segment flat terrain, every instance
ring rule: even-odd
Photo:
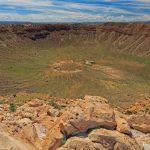
[[[146,96],[150,94],[150,62],[149,58],[139,57],[135,56],[131,56],[127,54],[123,54],[105,49],[101,45],[97,44],[98,45],[85,44],[62,46],[50,46],[46,44],[46,41],[42,40],[35,43],[29,42],[27,46],[26,45],[15,48],[11,50],[7,49],[2,51],[0,57],[0,94],[3,95],[10,94],[14,94],[21,91],[34,92],[47,93],[54,96],[65,98],[73,98],[82,97],[87,94],[92,95],[100,95],[107,98],[111,101],[111,104],[118,105],[123,105],[130,102],[137,100],[141,96]]]

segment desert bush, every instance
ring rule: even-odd
[[[64,145],[65,144],[67,140],[67,136],[65,135],[64,135],[61,141],[61,145]]]
[[[10,112],[15,112],[17,108],[16,104],[15,103],[11,103],[9,107]]]

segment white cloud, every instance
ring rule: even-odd
[[[63,1],[65,2],[54,0],[5,0],[0,0],[0,5],[7,5],[7,7],[8,11],[6,11],[0,10],[0,20],[4,21],[5,20],[29,21],[42,21],[57,22],[62,21],[60,22],[71,21],[145,21],[150,20],[150,16],[148,13],[144,12],[145,13],[138,12],[127,8],[132,4],[134,4],[133,1],[137,3],[131,7],[137,9],[147,9],[149,8],[150,0],[132,0],[131,3],[128,0],[126,4],[129,3],[129,5],[128,6],[124,6],[124,8],[118,7],[114,5],[108,5],[94,4],[89,4],[88,1],[85,3],[77,3],[69,2]],[[28,12],[30,9],[31,13],[20,14],[20,12],[17,13],[16,6],[19,7],[21,6],[22,10]],[[102,1],[113,2],[121,2],[121,0],[104,0]],[[98,0],[92,0],[96,2],[100,2]],[[143,2],[141,4],[136,2]],[[37,15],[35,11],[39,12]]]
[[[1,4],[6,5],[10,5],[15,6],[13,5],[18,6],[51,6],[52,4],[52,2],[50,1],[34,0],[0,0],[0,5],[3,5]]]
[[[17,21],[31,21],[31,20],[35,22],[46,22],[44,21],[53,22],[66,22],[68,21],[72,22],[81,21],[79,22],[86,21],[92,22],[98,21],[102,22],[103,21],[138,21],[136,20],[143,21],[150,20],[150,16],[148,15],[143,15],[135,17],[127,17],[123,15],[118,16],[116,17],[109,15],[92,15],[84,13],[70,13],[62,11],[59,11],[59,13],[61,13],[66,14],[61,16],[61,15],[56,17],[54,12],[52,15],[43,15],[45,16],[38,14],[34,14],[22,15],[15,13],[12,15],[8,13],[0,13],[0,16],[1,20],[5,20],[14,21],[17,17]]]

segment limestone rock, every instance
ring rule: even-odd
[[[73,137],[74,138],[70,138],[62,147],[57,149],[58,150],[105,150],[102,145],[101,145],[97,143],[92,143],[92,142],[91,140],[87,138]]]
[[[51,150],[55,150],[62,145],[62,141],[64,137],[62,133],[58,131],[60,130],[56,129],[55,130],[51,130],[50,133],[49,135],[48,133],[48,137],[45,141],[42,147],[43,147],[43,150],[48,150],[46,149]]]
[[[132,115],[128,120],[128,122],[131,127],[144,133],[150,133],[150,115]]]
[[[149,150],[150,139],[149,128],[149,115],[145,115],[141,116],[137,115],[131,116],[127,116],[114,109],[110,107],[107,100],[99,96],[85,96],[85,98],[83,99],[72,100],[68,107],[62,111],[57,111],[59,110],[53,108],[47,103],[42,102],[41,100],[35,99],[21,106],[13,113],[11,113],[2,109],[0,113],[0,118],[2,117],[0,124],[0,149],[9,149],[13,148],[15,150],[49,150],[91,150]]]
[[[148,150],[150,149],[150,134],[146,134],[136,130],[134,130],[132,128],[131,133],[132,131],[132,136],[136,141],[141,148],[141,149]]]
[[[32,143],[34,143],[36,136],[37,138],[37,132],[36,134],[35,127],[31,124],[29,124],[25,126],[24,127],[20,132],[22,132],[21,135],[25,136],[22,138],[24,138],[31,142]]]
[[[3,132],[0,131],[0,149],[3,150],[35,150],[37,149],[33,146],[27,143],[22,142],[24,141],[18,140],[8,135],[7,133]]]
[[[117,132],[118,130],[121,134],[122,133],[126,134],[131,135],[131,131],[129,130],[131,130],[129,125],[127,121],[124,117],[123,114],[119,113],[121,112],[115,111],[115,118],[117,125]]]
[[[84,97],[85,101],[89,101],[98,102],[102,104],[108,104],[108,100],[100,96],[91,96],[87,95]]]
[[[41,124],[35,123],[34,125],[38,138],[43,140],[46,135],[46,130],[45,126]]]
[[[59,117],[60,115],[60,114],[59,110],[55,109],[51,107],[52,108],[48,109],[47,114],[52,117]]]
[[[117,132],[119,131],[114,131],[103,129],[98,129],[93,131],[88,135],[90,136],[88,136],[91,141],[96,143],[100,143],[106,150],[113,150],[111,149],[118,150],[118,149],[125,150],[140,150],[139,144],[138,146],[136,142],[136,141],[130,137],[121,133]]]
[[[116,127],[115,115],[113,109],[106,103],[107,101],[103,98],[99,97],[95,96],[97,97],[91,96],[93,97],[87,96],[86,95],[85,100],[81,100],[79,101],[74,105],[70,107],[64,116],[63,123],[64,121],[64,128],[62,129],[60,129],[68,135],[71,135],[76,134],[79,132],[83,132],[88,130],[89,129],[100,127],[104,127],[108,129],[115,129]]]
[[[80,134],[80,133],[88,131],[88,130],[102,127],[108,129],[115,129],[116,127],[115,115],[113,109],[107,104],[107,100],[101,97],[93,96],[86,96],[84,100],[80,100],[76,101],[66,110],[56,122],[55,128],[50,130],[48,134],[47,135],[46,141],[50,141],[48,142],[50,143],[45,142],[44,145],[46,148],[46,144],[49,149],[52,149],[54,145],[57,148],[55,145],[60,146],[61,141],[63,138],[62,134],[68,137],[68,136]],[[60,138],[58,140],[58,137],[62,137]],[[52,138],[51,135],[54,135]],[[53,141],[53,142],[49,142],[51,141]]]
[[[19,119],[16,123],[21,126],[25,126],[32,123],[32,121],[31,120],[27,118],[22,118],[24,119]]]
[[[136,141],[130,137],[126,135],[122,134],[117,131],[112,131],[104,129],[96,129],[98,130],[94,130],[90,133],[89,133],[88,137],[73,137],[69,138],[65,144],[61,147],[56,150],[141,150],[139,146],[140,145],[137,145]]]
[[[136,138],[137,143],[141,146],[141,148],[145,150],[149,150],[150,148],[150,134],[146,135],[140,136]]]

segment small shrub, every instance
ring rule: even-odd
[[[64,109],[68,106],[66,105],[61,105],[60,107],[63,109]]]
[[[132,115],[134,113],[132,111],[128,110],[124,113],[127,115]]]
[[[65,144],[67,140],[67,136],[64,135],[63,139],[61,141],[61,145],[64,145]]]
[[[15,103],[11,103],[9,107],[10,112],[15,112],[17,108],[16,104]]]

